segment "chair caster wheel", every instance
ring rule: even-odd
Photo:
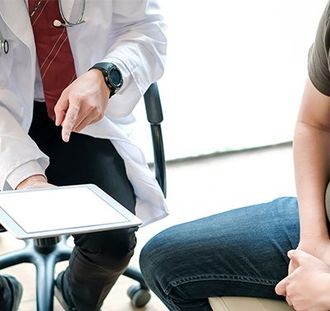
[[[140,284],[136,285],[133,285],[129,287],[127,291],[127,295],[130,297],[133,307],[137,308],[141,308],[145,306],[149,301],[151,299],[151,295],[148,289],[143,289]]]

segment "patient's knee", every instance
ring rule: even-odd
[[[171,238],[168,234],[167,229],[154,237],[146,243],[142,250],[140,254],[140,267],[143,274],[148,278],[148,275],[158,275],[162,274],[161,270],[168,270],[166,268],[171,261],[176,251],[175,247]]]

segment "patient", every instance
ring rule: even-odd
[[[285,299],[296,310],[330,310],[330,244],[325,206],[325,193],[330,176],[330,75],[329,64],[330,28],[329,23],[330,15],[328,3],[320,21],[315,41],[310,51],[308,61],[308,76],[295,129],[293,150],[294,156],[297,198],[291,197],[278,198],[271,202],[241,208],[172,227],[160,233],[150,240],[142,250],[140,259],[141,269],[147,283],[170,310],[204,311],[212,310],[208,302],[208,297],[217,296],[250,296],[277,299]]]

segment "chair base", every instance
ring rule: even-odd
[[[37,311],[53,311],[55,280],[55,265],[59,262],[64,261],[69,259],[73,248],[67,245],[67,236],[62,236],[60,237],[56,237],[37,239],[31,239],[25,240],[25,246],[21,249],[11,252],[5,254],[0,256],[0,269],[4,269],[22,263],[30,263],[34,265],[36,269],[36,299]],[[138,304],[136,305],[144,306],[150,299],[149,289],[145,283],[139,270],[131,267],[128,267],[124,274],[126,276],[140,283],[139,287],[141,291],[136,292],[134,296],[130,296],[133,305]]]
[[[32,239],[25,240],[25,246],[21,249],[0,256],[0,269],[4,269],[21,263],[32,263],[36,269],[36,302],[38,311],[49,311],[53,310],[54,292],[54,275],[56,263],[61,261],[68,260],[73,249],[66,244],[66,237],[54,237],[56,238]]]
[[[133,285],[127,290],[127,294],[131,300],[133,307],[137,308],[141,308],[143,307],[150,301],[151,297],[150,291],[145,282],[140,271],[137,269],[129,266],[123,274],[125,276],[135,280],[140,283],[137,285]]]

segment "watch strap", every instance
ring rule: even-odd
[[[123,82],[122,80],[122,76],[120,71],[116,65],[112,63],[108,62],[99,62],[92,66],[89,70],[93,69],[97,69],[101,71],[104,77],[105,82],[108,87],[109,87],[110,91],[109,98],[111,98],[121,87]],[[121,81],[118,86],[112,82],[110,77],[109,74],[111,70],[117,70],[120,76],[121,80]]]

